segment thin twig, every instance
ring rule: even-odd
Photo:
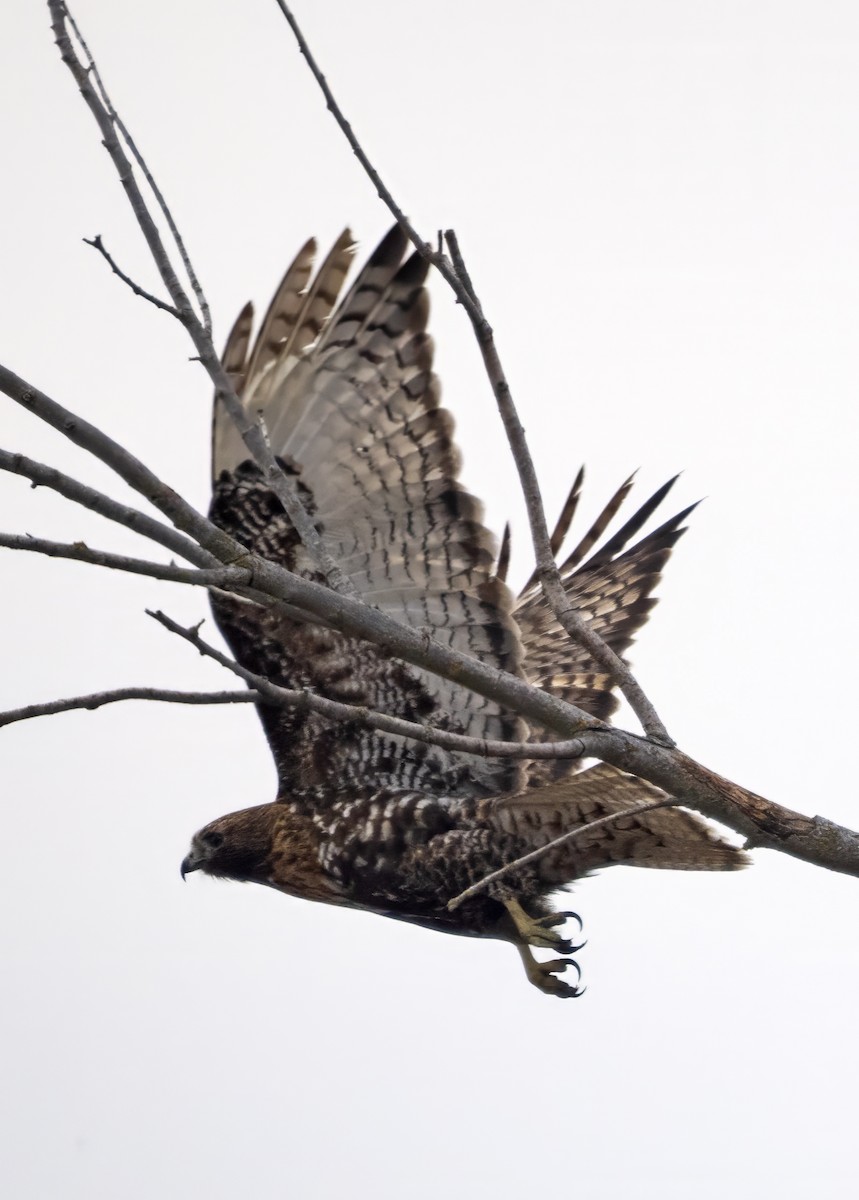
[[[278,5],[292,30],[301,53],[304,57],[325,98],[327,106],[345,136],[350,146],[376,189],[378,195],[393,214],[397,222],[421,254],[436,257],[431,246],[421,240],[369,159],[334,97],[332,92],[314,57],[292,12],[283,0],[277,0]]]
[[[448,247],[456,275],[477,308],[482,312],[482,307],[478,298],[459,246],[457,235],[453,229],[445,230],[443,236]]]
[[[104,705],[131,700],[154,701],[191,705],[213,705],[258,702],[261,698],[257,692],[248,690],[211,692],[194,692],[163,689],[152,687],[126,687],[42,703],[30,705],[0,713],[0,727],[32,718],[78,710],[94,710]]]
[[[84,243],[96,249],[108,263],[113,271],[132,291],[136,295],[146,300],[158,308],[181,320],[181,315],[178,309],[155,296],[143,288],[138,284],[120,268],[112,256],[103,245],[101,234],[92,239],[84,238]]]
[[[542,846],[514,860],[484,877],[448,902],[447,907],[449,911],[453,911],[463,903],[506,875],[538,860],[550,852],[577,839],[585,833],[623,818],[633,817],[643,813],[666,807],[675,807],[680,803],[676,798],[668,797],[632,808],[619,811],[594,820],[567,832]]]
[[[208,302],[171,211],[143,157],[122,120],[113,105],[88,46],[71,13],[66,7],[66,16],[87,61],[88,67],[99,91],[102,100],[143,174],[160,208],[174,241],[201,311],[205,331],[211,335],[212,329],[211,313]]]
[[[456,751],[483,757],[536,760],[579,758],[583,744],[580,739],[542,743],[517,743],[470,737],[423,725],[359,706],[334,701],[310,691],[285,688],[247,669],[218,650],[199,636],[199,625],[185,628],[160,611],[146,610],[150,616],[171,632],[189,642],[204,656],[211,658],[255,688],[257,693],[270,703],[316,712],[334,722],[360,726]]]
[[[379,195],[419,253],[439,271],[451,287],[470,318],[516,466],[527,510],[539,575],[546,599],[556,618],[571,638],[586,648],[598,664],[606,670],[619,686],[648,736],[665,745],[674,745],[654,708],[624,662],[591,627],[569,601],[551,550],[550,538],[535,468],[495,343],[492,328],[486,318],[465,265],[455,234],[449,230],[445,235],[453,261],[420,237],[374,167],[337,102],[307,43],[297,22],[285,0],[276,1],[293,32],[300,50],[325,97],[327,106]]]
[[[44,486],[72,501],[174,552],[199,567],[216,567],[220,565],[216,557],[176,530],[129,506],[120,503],[91,487],[80,482],[52,467],[38,462],[18,453],[13,453],[0,449],[0,470],[19,475],[31,480],[33,486]]]
[[[222,567],[215,569],[186,568],[144,560],[91,548],[85,542],[63,543],[27,535],[0,533],[0,547],[37,553],[51,557],[68,559],[133,574],[142,575],[166,581],[205,587],[216,587],[227,590],[250,583],[250,572],[242,568]]]

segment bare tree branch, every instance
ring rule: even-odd
[[[180,283],[153,217],[138,185],[133,168],[118,137],[115,108],[108,107],[90,79],[95,65],[88,48],[85,52],[87,63],[82,63],[75,51],[65,26],[68,10],[64,0],[48,0],[54,35],[63,61],[69,69],[99,127],[104,145],[114,164],[138,224],[180,320],[187,330],[220,398],[261,470],[266,483],[279,499],[305,546],[315,559],[332,589],[355,598],[354,587],[328,553],[312,519],[304,508],[294,484],[281,469],[257,425],[246,411],[221,363],[210,334],[198,318],[189,297]]]
[[[105,106],[132,154],[157,202],[173,239],[201,311],[205,331],[211,335],[212,323],[209,305],[180,232],[163,195],[128,130],[113,105],[88,46],[71,13],[66,9],[66,17],[83,52],[90,72]]]
[[[310,691],[285,688],[245,668],[203,640],[199,633],[199,625],[190,628],[182,626],[160,611],[147,610],[148,614],[171,632],[185,639],[203,655],[212,659],[246,681],[266,702],[317,712],[335,722],[357,725],[460,752],[487,757],[537,760],[578,758],[584,745],[580,739],[542,743],[515,743],[470,737],[423,725],[359,706],[334,701]]]
[[[457,236],[452,228],[439,233],[440,251],[443,243],[447,244],[456,276],[466,291],[477,311],[482,313],[482,308],[460,249]]]
[[[277,492],[301,537],[323,567],[330,584],[334,586],[338,577],[340,592],[353,594],[354,590],[324,550],[312,522],[300,502],[292,483],[279,469],[259,427],[250,421],[216,355],[210,338],[200,324],[171,266],[156,226],[134,179],[133,171],[114,132],[111,114],[116,110],[106,108],[90,84],[87,72],[75,55],[64,26],[65,5],[59,0],[49,0],[57,44],[102,132],[106,147],[114,161],[136,217],[180,317],[189,330],[200,356],[254,456],[264,469],[267,483]],[[550,603],[555,596],[556,615],[565,628],[583,622],[567,600],[552,556],[535,474],[524,440],[524,434],[509,400],[509,389],[497,360],[496,392],[503,415],[505,411],[518,429],[517,443],[525,456],[525,469],[529,468],[534,488],[525,490],[535,504],[537,523],[545,533],[545,548],[558,585],[545,585]],[[589,648],[613,675],[619,669],[629,675],[628,669],[592,631],[588,630]],[[638,711],[643,727],[664,742],[667,735],[653,712]],[[473,301],[469,312],[474,320],[478,311],[485,347],[487,331],[491,341],[491,330]],[[641,708],[641,696],[633,688],[628,697],[633,707]],[[302,47],[316,75],[318,71],[304,43]],[[285,5],[281,5],[294,29],[299,29]],[[328,90],[327,96],[335,114],[340,112]],[[419,244],[416,233],[411,229],[409,236]],[[469,289],[460,284],[463,295],[467,296]],[[88,63],[94,64],[87,48]]]
[[[0,470],[19,475],[31,480],[33,486],[44,486],[106,518],[126,527],[138,534],[161,545],[200,567],[214,567],[220,565],[217,558],[180,533],[134,508],[120,503],[93,488],[78,481],[54,468],[31,459],[21,454],[13,453],[0,449]]]
[[[250,690],[211,692],[195,692],[145,687],[126,687],[42,703],[30,705],[0,713],[0,727],[32,718],[78,710],[94,710],[105,705],[130,700],[155,701],[191,705],[211,705],[256,702],[260,700],[259,693]]]
[[[207,520],[135,458],[107,436],[0,365],[0,389],[98,457],[222,561],[242,564],[241,576],[259,593],[285,603],[292,618],[296,610],[333,628],[383,647],[391,655],[422,667],[507,706],[532,721],[582,743],[582,755],[600,758],[655,784],[684,804],[724,823],[749,839],[751,845],[776,849],[813,864],[859,876],[859,835],[820,817],[809,818],[767,800],[718,775],[681,752],[598,722],[573,706],[438,643],[368,607],[308,581],[251,554]],[[203,584],[206,577],[202,571],[189,571],[187,579],[175,581]],[[223,577],[213,571],[204,586],[223,587]],[[35,549],[32,539],[14,539],[14,548]],[[146,563],[147,572],[164,579],[163,567]],[[82,561],[96,561],[78,551],[75,556]],[[243,594],[242,583],[227,586]]]
[[[236,562],[246,554],[245,548],[199,513],[173,489],[161,480],[136,457],[98,428],[60,404],[4,366],[0,364],[0,388],[7,396],[108,466],[134,490],[143,496],[181,530],[224,563]]]
[[[344,115],[314,57],[292,12],[283,0],[277,0],[278,5],[292,30],[301,53],[305,59],[325,98],[327,107],[345,136],[353,152],[358,159],[374,186],[379,197],[391,212],[399,225],[421,255],[441,268],[435,259],[443,260],[443,254],[434,252],[432,246],[422,240],[397,204],[392,194],[386,186],[355,135],[350,124]]]
[[[679,802],[670,796],[665,798],[613,813],[579,826],[488,874],[448,902],[447,909],[452,911],[493,883],[507,875],[540,859],[550,852],[575,840],[587,832],[621,819],[666,807],[676,807]]]
[[[221,563],[227,566],[237,564],[250,565],[252,559],[245,547],[199,513],[182,496],[153,473],[146,465],[97,427],[63,406],[0,364],[0,391],[108,466],[129,486],[140,494],[199,545],[192,558],[190,543],[153,521],[145,535],[205,568]],[[117,512],[125,507],[57,472],[57,489],[70,498],[125,524]],[[275,597],[238,585],[233,589],[238,594],[266,604],[277,603],[278,610],[291,619],[305,621],[317,619],[321,624],[330,624],[324,615],[316,615],[281,596]],[[53,471],[21,456],[20,461],[40,470],[30,476],[35,482],[53,486],[48,476],[40,473]],[[151,519],[140,513],[141,530]],[[289,572],[275,566],[281,578],[289,578]],[[98,498],[98,507],[90,503],[87,495]],[[10,460],[10,469],[17,470]]]
[[[227,565],[238,564],[252,573],[252,588],[288,605],[287,614],[294,617],[295,609],[339,631],[376,644],[392,656],[413,663],[513,709],[538,724],[569,737],[582,729],[604,728],[604,723],[558,698],[534,688],[521,679],[455,651],[411,627],[404,626],[379,611],[287,571],[283,567],[256,556],[202,516],[176,492],[157,478],[151,470],[102,432],[0,364],[0,390],[103,461],[177,525]]]
[[[246,569],[223,567],[212,569],[185,568],[148,561],[91,548],[82,542],[70,543],[61,543],[28,535],[0,533],[0,548],[29,551],[57,558],[63,558],[134,574],[147,576],[165,581],[231,590],[232,586],[249,583],[250,574]]]
[[[727,825],[747,839],[747,849],[764,848],[776,850],[806,862],[850,875],[859,876],[859,833],[837,824],[822,816],[809,817],[771,801],[721,776],[675,748],[664,747],[625,731],[613,728],[608,735],[601,731],[586,731],[580,735],[585,757],[593,756],[647,780],[676,798],[683,804]]]
[[[119,267],[116,262],[103,244],[101,235],[97,235],[94,239],[82,239],[86,244],[96,249],[108,263],[112,270],[131,290],[134,294],[146,300],[158,308],[181,320],[181,315],[178,309],[160,299],[144,289],[123,271]]]
[[[665,746],[674,744],[653,706],[624,662],[591,627],[569,601],[553,553],[536,471],[494,340],[493,329],[485,317],[453,231],[447,231],[445,237],[453,258],[453,262],[419,235],[384,184],[344,115],[314,58],[298,24],[285,0],[276,1],[290,26],[301,51],[325,98],[327,106],[382,199],[419,253],[443,275],[469,316],[513,456],[526,506],[537,565],[537,572],[547,601],[559,623],[572,639],[585,647],[595,660],[616,682],[648,735]]]

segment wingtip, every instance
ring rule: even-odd
[[[502,582],[506,583],[509,568],[511,545],[511,527],[509,521],[505,523],[494,576]]]

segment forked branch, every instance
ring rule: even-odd
[[[180,232],[164,196],[130,133],[113,105],[88,46],[73,17],[66,6],[66,18],[83,52],[87,66],[102,100],[121,136],[139,167],[157,203],[173,239],[201,312],[205,331],[211,335],[212,325],[209,305]]]
[[[129,506],[116,501],[97,490],[80,482],[52,467],[19,454],[0,449],[0,470],[28,478],[33,487],[44,486],[70,500],[168,549],[200,567],[219,567],[219,559],[176,530]]]
[[[155,296],[138,284],[120,268],[113,257],[104,245],[100,234],[91,239],[83,238],[84,242],[98,251],[108,264],[113,272],[126,284],[135,295],[146,300],[154,306],[174,317],[181,320],[182,316],[178,309]]]

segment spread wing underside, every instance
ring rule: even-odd
[[[440,406],[438,381],[433,373],[424,264],[415,254],[403,261],[407,241],[396,227],[385,237],[341,300],[355,245],[346,230],[314,275],[315,241],[308,241],[288,269],[253,341],[253,309],[246,305],[229,336],[223,361],[250,415],[262,417],[273,449],[296,484],[329,550],[365,602],[465,653],[517,674],[604,720],[617,708],[610,677],[561,631],[533,579],[515,602],[495,567],[495,542],[483,523],[481,504],[458,482],[460,462],[450,414]],[[453,684],[390,659],[379,649],[316,626],[291,622],[246,602],[217,595],[212,601],[216,619],[240,662],[286,686],[311,688],[329,696],[482,738],[546,740],[552,736]],[[259,712],[276,761],[281,794],[417,787],[436,794],[500,794],[543,785],[575,771],[575,761],[521,763],[465,757],[348,726],[334,726],[311,713],[262,707]],[[598,546],[632,486],[630,479],[618,490],[561,566],[563,581],[574,602],[617,653],[624,654],[655,602],[652,595],[689,508],[636,543],[634,539],[667,494],[672,480],[638,509],[615,534]],[[213,520],[248,546],[310,579],[318,574],[218,401],[213,414]],[[554,532],[553,549],[559,552],[577,508],[583,477],[580,471]]]
[[[495,544],[482,522],[482,507],[458,482],[459,461],[450,414],[441,407],[426,324],[425,267],[415,255],[403,261],[406,241],[396,228],[381,243],[338,306],[338,299],[354,250],[347,231],[313,277],[314,242],[308,242],[288,270],[251,348],[252,309],[242,311],[227,344],[223,359],[250,414],[262,417],[273,449],[294,478],[330,552],[366,602],[456,648],[506,670],[520,672],[521,648],[508,588],[493,575]],[[389,659],[382,651],[329,630],[276,617],[252,604],[219,596],[212,599],[216,619],[239,661],[276,681],[479,737],[517,739],[527,736],[523,723],[494,704],[424,672]],[[281,793],[326,794],[372,788],[421,788],[439,794],[486,794],[515,790],[522,780],[522,765],[461,756],[348,726],[335,726],[303,711],[262,707],[259,712],[277,764]],[[245,544],[307,577],[319,576],[219,403],[213,421],[213,520]]]

